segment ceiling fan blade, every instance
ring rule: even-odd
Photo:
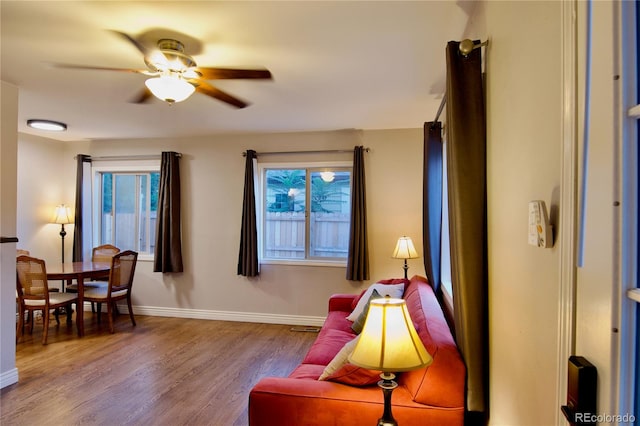
[[[131,36],[123,32],[115,30],[109,30],[112,32],[122,37],[131,43],[146,57],[150,55],[151,53],[147,48]]]
[[[196,91],[198,92],[217,99],[239,108],[243,108],[249,105],[249,104],[225,92],[224,92],[201,80],[197,80],[188,80],[196,87]]]
[[[220,79],[271,79],[272,76],[269,70],[263,69],[234,69],[228,68],[206,67],[197,67],[196,71],[202,74],[202,78],[207,80]]]
[[[155,48],[153,49],[149,49],[147,48],[133,37],[123,32],[115,30],[109,30],[112,32],[120,36],[128,41],[134,45],[143,55],[145,62],[152,69],[159,72],[158,64],[165,64],[167,60],[166,56],[162,52]]]
[[[149,71],[150,70],[138,69],[117,68],[109,67],[104,67],[81,65],[70,64],[54,63],[49,63],[49,65],[58,68],[74,69],[91,70],[115,71],[122,72],[126,72],[143,74],[148,75],[154,75],[157,74]]]
[[[131,103],[145,103],[149,101],[153,96],[151,92],[148,88],[145,87],[144,89],[139,92],[136,96],[129,101]]]

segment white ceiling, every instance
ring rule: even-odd
[[[13,1],[1,0],[1,79],[19,88],[19,131],[61,140],[83,140],[196,136],[225,132],[265,132],[357,129],[415,128],[434,118],[441,101],[445,84],[445,49],[447,41],[473,37],[477,34],[467,34],[475,3],[467,1],[299,1],[295,2],[195,1]],[[211,82],[217,87],[251,103],[247,108],[238,109],[198,93],[185,101],[171,106],[156,99],[146,105],[128,102],[144,87],[145,75],[104,71],[51,68],[47,62],[141,69],[145,67],[141,53],[130,43],[107,30],[124,31],[152,49],[159,38],[175,38],[185,43],[185,50],[202,66],[266,68],[272,72],[273,80],[223,80]],[[66,122],[69,130],[63,133],[47,133],[27,128],[26,119],[41,118]]]

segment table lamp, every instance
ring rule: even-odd
[[[417,252],[410,237],[403,236],[398,239],[395,249],[393,253],[392,258],[400,259],[404,259],[404,278],[408,280],[408,268],[407,259],[413,259],[419,257]]]
[[[366,369],[382,371],[378,385],[382,389],[384,400],[384,410],[383,415],[378,422],[378,426],[397,425],[391,410],[391,393],[398,386],[394,379],[397,372],[409,371],[430,365],[433,360],[431,356],[424,346],[414,327],[404,300],[387,297],[371,300],[366,321],[355,348],[349,358],[349,362]]]
[[[62,204],[57,206],[56,205],[54,217],[50,223],[61,224],[61,229],[60,234],[62,242],[61,245],[62,250],[61,255],[62,263],[64,263],[64,239],[66,235],[65,224],[71,223],[69,216],[69,208]]]

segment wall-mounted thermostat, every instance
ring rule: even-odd
[[[529,224],[528,243],[535,246],[545,248],[553,247],[553,230],[550,224],[545,204],[543,200],[535,200],[530,202],[529,203]]]

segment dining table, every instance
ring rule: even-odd
[[[111,263],[109,262],[79,261],[78,262],[56,263],[46,263],[47,280],[62,280],[70,282],[75,279],[77,283],[78,301],[76,311],[76,319],[78,326],[78,334],[81,338],[84,334],[84,279],[108,279]]]

